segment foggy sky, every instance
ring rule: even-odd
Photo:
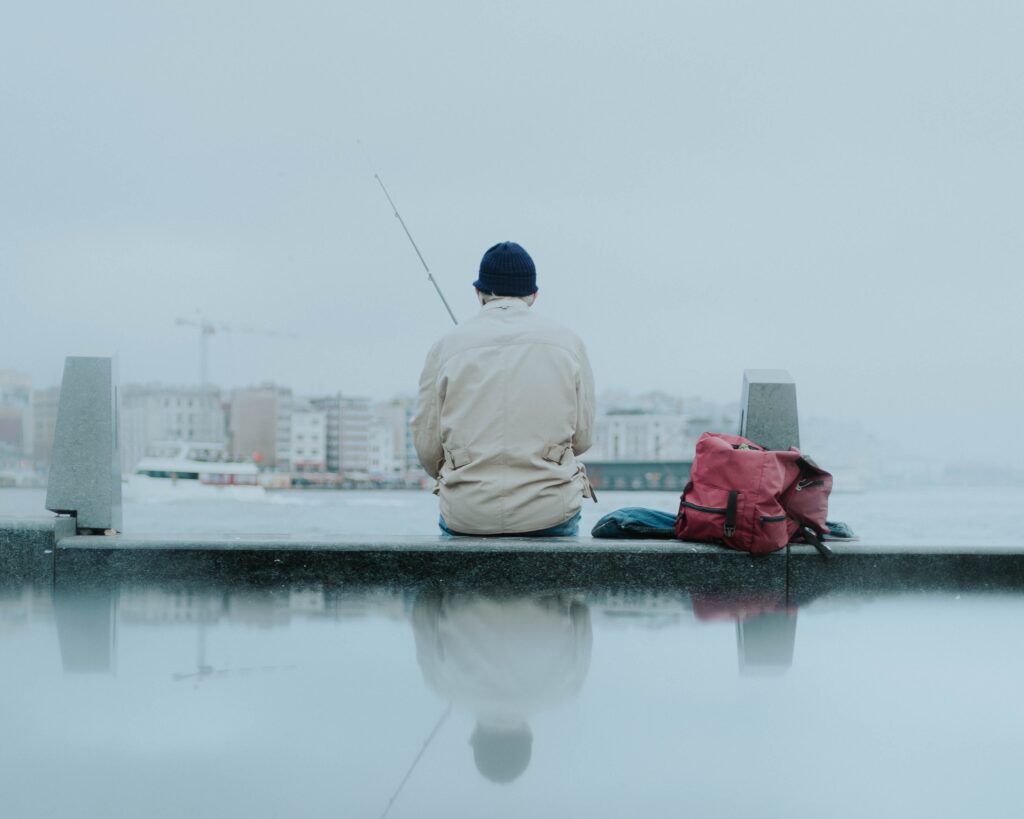
[[[744,367],[787,367],[797,380],[801,413],[852,420],[925,451],[1024,457],[1021,343],[1024,159],[1024,11],[1018,3],[848,2],[208,3],[142,4],[21,2],[7,9],[0,40],[0,366],[30,371],[39,386],[58,382],[64,355],[118,353],[122,381],[197,382],[198,336],[173,321],[195,315],[298,334],[298,339],[227,333],[211,341],[211,381],[227,386],[275,380],[302,391],[338,391],[382,397],[413,390],[428,346],[450,323],[355,145],[362,138],[459,318],[476,312],[471,287],[482,252],[495,241],[518,240],[538,263],[539,311],[573,325],[588,345],[599,386],[737,399]]]

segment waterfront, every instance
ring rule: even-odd
[[[229,499],[125,501],[124,524],[125,532],[172,535],[214,533],[317,535],[427,535],[436,534],[437,500],[430,492],[410,490],[327,492],[312,490],[295,490],[284,493],[270,492],[252,499]],[[1024,537],[1024,487],[927,487],[832,495],[829,517],[849,523],[864,543],[906,546],[935,544],[993,546],[1022,544]],[[599,503],[584,503],[581,535],[586,535],[600,516],[623,506],[645,506],[672,512],[677,508],[678,496],[668,492],[606,492],[600,492]],[[0,489],[0,516],[45,516],[45,490]]]

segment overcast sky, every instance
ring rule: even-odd
[[[427,348],[450,323],[357,148],[361,137],[459,317],[476,312],[471,286],[482,251],[499,240],[517,240],[534,255],[541,290],[536,309],[571,324],[588,344],[599,386],[737,399],[744,367],[787,367],[797,380],[802,413],[852,420],[928,449],[1024,457],[1021,311],[1024,249],[1024,6],[1014,2],[482,2],[124,3],[17,3],[7,8],[0,31],[0,189],[1,365],[30,372],[39,386],[57,382],[65,354],[119,354],[122,381],[197,382],[199,335],[174,320],[197,315],[296,334],[297,339],[226,333],[211,340],[211,380],[226,386],[274,380],[304,391],[343,391],[380,397],[413,390]]]

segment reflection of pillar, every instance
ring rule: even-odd
[[[797,613],[795,609],[791,611],[764,612],[749,619],[737,621],[737,648],[740,673],[749,673],[783,671],[791,667],[794,653]]]
[[[759,594],[727,591],[694,593],[690,599],[695,617],[701,622],[731,621],[736,623],[738,661],[741,673],[783,671],[792,665],[795,641],[797,608],[787,604],[784,592],[768,590]]]
[[[116,626],[114,595],[110,589],[61,590],[58,584],[54,591],[54,608],[63,669],[65,673],[113,672],[115,668]]]

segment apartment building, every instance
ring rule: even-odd
[[[126,385],[120,389],[120,435],[122,472],[130,473],[145,454],[147,447],[157,441],[182,441],[224,443],[226,438],[225,412],[219,388],[147,384],[143,385]]]

